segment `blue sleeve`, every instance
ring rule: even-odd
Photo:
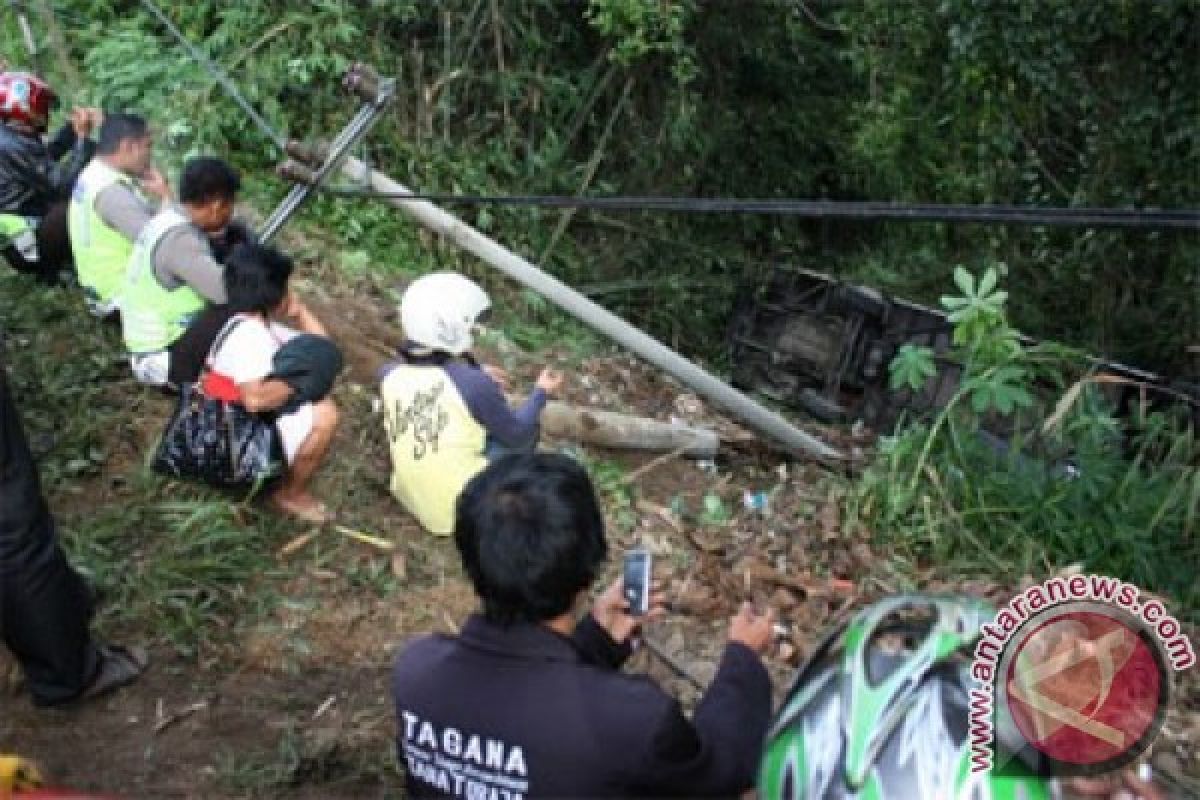
[[[471,413],[490,435],[504,445],[515,447],[526,441],[536,433],[540,414],[546,403],[546,394],[539,388],[535,388],[525,402],[514,411],[509,408],[506,400],[498,385],[481,369],[465,364],[455,363],[445,366],[446,372],[457,388]]]

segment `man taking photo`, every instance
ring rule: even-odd
[[[620,673],[641,621],[629,614],[620,579],[598,597],[589,613],[579,615],[607,554],[603,521],[591,482],[578,463],[556,454],[513,454],[494,461],[468,483],[458,501],[455,541],[483,610],[467,620],[459,636],[429,636],[410,643],[398,657],[393,674],[399,749],[412,797],[731,796],[752,786],[770,711],[770,681],[760,657],[772,638],[772,614],[757,615],[747,604],[731,622],[728,643],[713,681],[689,722],[676,701],[647,677]],[[662,597],[652,597],[650,617],[663,615]]]

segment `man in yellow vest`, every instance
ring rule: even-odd
[[[170,189],[162,174],[151,166],[153,147],[152,135],[143,117],[127,113],[113,113],[105,116],[99,132],[95,156],[76,181],[68,210],[68,227],[77,274],[90,310],[96,316],[104,317],[117,310],[120,293],[134,242],[156,211],[145,196],[154,196],[164,203],[171,200]]]
[[[563,380],[561,373],[543,368],[528,399],[515,410],[508,406],[504,393],[507,377],[500,368],[479,365],[471,354],[473,326],[490,305],[490,298],[479,285],[454,272],[438,272],[419,277],[404,291],[399,312],[407,340],[400,349],[400,360],[384,367],[381,390],[392,463],[391,491],[430,533],[448,535],[453,531],[456,499],[467,482],[488,463],[488,459],[507,451],[534,450],[539,432],[539,419],[548,397],[558,392]]]
[[[121,291],[121,320],[123,336],[135,377],[145,384],[178,386],[196,380],[214,338],[229,317],[223,267],[214,257],[212,243],[228,230],[241,179],[232,167],[218,158],[200,157],[186,162],[179,183],[180,204],[168,204],[146,224],[135,242]]]

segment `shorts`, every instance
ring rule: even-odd
[[[311,433],[314,425],[314,411],[312,403],[305,403],[294,411],[287,414],[280,415],[276,421],[276,426],[280,434],[286,459],[289,465],[293,462],[297,451]]]

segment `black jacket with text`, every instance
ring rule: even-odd
[[[398,749],[412,797],[496,798],[579,797],[733,796],[752,786],[770,713],[770,683],[760,658],[742,644],[728,644],[714,678],[689,723],[677,702],[647,677],[621,673],[618,668],[631,651],[616,644],[589,614],[568,639],[540,625],[499,626],[472,615],[458,637],[436,635],[415,640],[398,656],[393,673],[393,694],[397,713]]]

